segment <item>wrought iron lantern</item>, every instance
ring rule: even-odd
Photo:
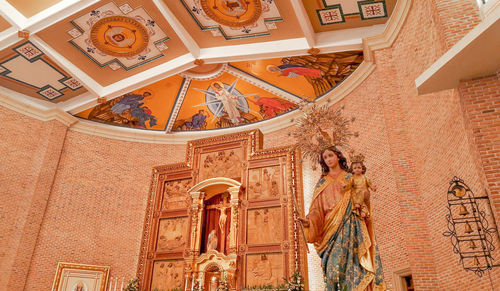
[[[472,271],[480,277],[487,271],[499,265],[494,265],[493,261],[492,252],[495,248],[493,243],[495,234],[498,237],[498,232],[495,226],[490,227],[485,212],[479,208],[478,200],[485,199],[489,205],[488,196],[475,196],[474,192],[459,178],[455,177],[450,181],[447,196],[449,214],[446,215],[448,230],[442,234],[447,237],[450,237],[454,253],[459,254],[463,268],[467,271]]]

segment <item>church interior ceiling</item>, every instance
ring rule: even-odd
[[[0,83],[2,92],[28,104],[34,102],[48,108],[59,108],[83,120],[94,121],[104,126],[114,126],[170,132],[181,132],[219,129],[246,125],[271,119],[295,110],[305,102],[310,102],[327,95],[363,62],[362,37],[380,33],[394,8],[395,0],[356,1],[344,0],[287,1],[283,0],[174,0],[90,0],[72,1],[40,0],[28,5],[26,1],[8,0],[0,9]],[[341,35],[337,32],[355,27],[350,34]]]

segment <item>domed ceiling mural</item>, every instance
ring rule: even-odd
[[[99,122],[136,128],[157,130],[178,131],[216,129],[243,125],[273,118],[295,109],[302,103],[313,101],[328,92],[353,72],[364,59],[361,51],[346,52],[248,61],[202,65],[144,87],[79,113],[76,116]]]
[[[49,109],[57,108],[76,116],[81,123],[89,122],[101,126],[170,132],[205,131],[249,125],[272,119],[297,109],[301,104],[313,101],[329,93],[359,67],[363,60],[363,38],[381,33],[396,4],[396,0],[316,0],[312,1],[264,0],[239,1],[235,0],[149,0],[71,1],[41,0],[32,5],[26,1],[8,0],[0,8],[0,96],[14,96],[19,102]]]

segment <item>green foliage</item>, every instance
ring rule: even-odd
[[[305,291],[304,283],[304,279],[300,273],[296,272],[295,271],[289,279],[284,278],[285,284],[286,287],[287,285],[287,290],[290,291]]]
[[[130,280],[127,285],[123,290],[126,291],[139,291],[139,287],[138,280],[137,278]]]
[[[247,287],[243,288],[242,291],[258,291],[262,290],[279,291],[305,291],[304,283],[304,279],[300,273],[296,272],[295,271],[290,278],[283,278],[284,284],[280,284],[279,286],[268,285],[264,285]]]

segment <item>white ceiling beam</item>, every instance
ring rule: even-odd
[[[53,5],[39,13],[27,19],[27,21],[20,27],[22,30],[26,30],[33,34],[46,28],[72,15],[77,12],[81,11],[90,6],[100,1],[97,0],[66,0]]]
[[[100,2],[97,0],[70,0],[62,1],[29,18],[25,17],[10,4],[4,0],[0,0],[0,14],[10,23],[14,26],[16,30],[21,30],[27,31],[32,35],[48,27],[77,12],[82,10],[95,3]],[[16,32],[16,37],[0,38],[0,49],[2,49],[12,45],[22,39],[17,36],[17,31]]]
[[[237,61],[251,60],[267,58],[282,57],[305,54],[310,47],[309,46],[305,38],[297,38],[293,39],[288,39],[276,41],[238,45],[204,48],[201,49],[200,59],[202,59],[207,63],[215,63]]]
[[[16,43],[19,39],[18,34],[18,29],[15,27],[11,27],[6,30],[2,31],[0,34],[0,50],[2,50],[8,47],[12,44]]]
[[[321,32],[316,34],[316,48],[320,49],[321,53],[337,52],[341,51],[358,50],[363,50],[363,38],[369,37],[375,35],[377,35],[383,32],[386,24],[380,24],[367,27],[354,28],[341,30],[337,30],[325,32]]]
[[[102,86],[87,74],[75,65],[70,61],[60,54],[37,36],[33,36],[29,39],[45,53],[54,61],[72,76],[81,82],[85,88],[97,96],[101,96],[103,92],[103,86]]]
[[[11,25],[17,27],[15,28],[19,29],[27,22],[27,18],[22,14],[13,6],[8,2],[5,0],[0,0],[0,15],[8,21]]]
[[[163,16],[174,30],[177,35],[178,35],[182,42],[186,47],[195,59],[199,58],[200,52],[200,48],[196,41],[190,35],[167,5],[166,5],[164,1],[160,0],[153,0],[153,2],[157,7]]]
[[[124,94],[155,82],[173,75],[177,74],[194,67],[194,57],[190,54],[186,54],[159,65],[124,79],[103,88],[101,96],[110,99]]]
[[[226,71],[232,75],[237,77],[255,86],[265,90],[274,94],[279,97],[291,102],[297,104],[304,100],[292,94],[266,82],[255,77],[245,72],[239,70],[231,66],[227,66]]]
[[[311,48],[316,46],[314,45],[316,45],[314,36],[315,34],[314,30],[310,21],[303,21],[309,19],[308,16],[306,9],[305,9],[301,0],[291,0],[291,3],[298,21],[301,28],[308,43]]]

